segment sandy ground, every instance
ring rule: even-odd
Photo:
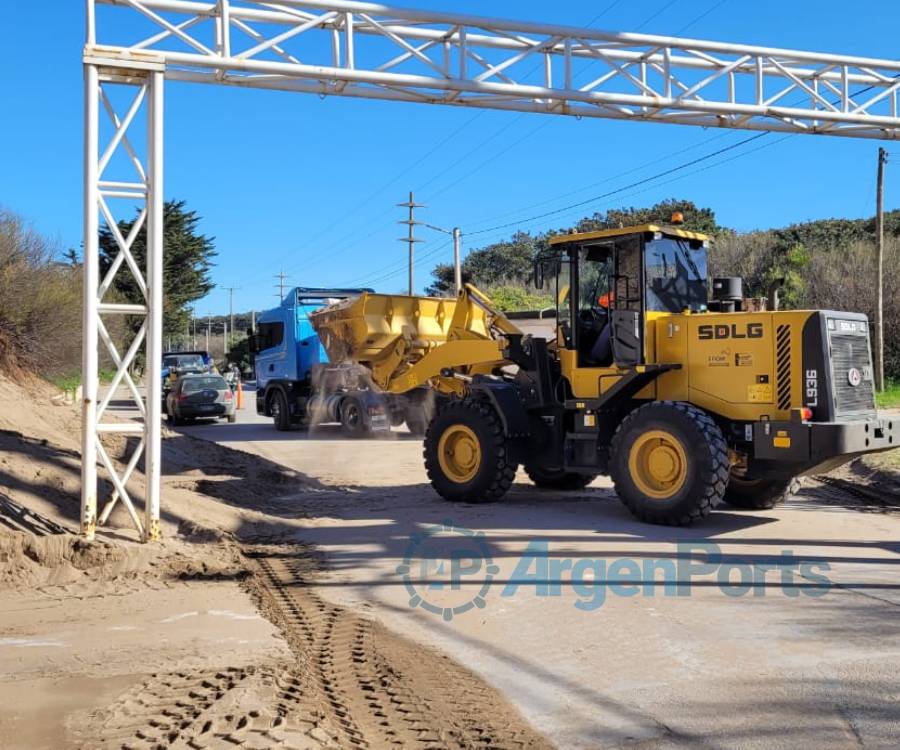
[[[490,506],[447,505],[425,484],[420,441],[400,431],[389,440],[343,440],[334,427],[284,435],[246,409],[237,424],[199,424],[165,435],[162,545],[139,545],[120,507],[92,546],[65,532],[77,528],[77,415],[37,386],[27,393],[0,378],[0,735],[3,747],[546,747],[897,747],[900,743],[900,646],[897,487],[891,475],[862,466],[808,487],[798,499],[772,512],[721,511],[691,530],[640,525],[628,516],[604,480],[565,496],[537,490],[521,475],[505,502]],[[127,459],[126,442],[108,442],[116,460]]]
[[[4,748],[149,748],[489,747],[538,748],[550,746],[493,688],[446,656],[396,635],[363,614],[325,601],[309,585],[319,575],[316,557],[275,510],[283,495],[329,493],[319,482],[257,457],[170,432],[164,439],[163,543],[140,545],[121,506],[90,545],[71,533],[78,527],[78,415],[38,383],[25,387],[0,379],[0,659],[0,745]],[[129,456],[127,440],[104,440],[108,451],[120,465]],[[128,491],[140,497],[140,477],[134,478]]]
[[[538,728],[561,747],[900,747],[900,585],[897,578],[900,531],[897,488],[888,475],[860,476],[870,470],[858,465],[824,483],[812,482],[796,500],[778,510],[752,513],[722,510],[692,529],[654,528],[633,521],[602,478],[586,490],[562,496],[536,490],[522,474],[505,502],[492,506],[446,505],[425,484],[420,442],[399,431],[391,440],[345,441],[332,426],[309,433],[277,434],[269,424],[246,412],[237,426],[196,425],[182,432],[253,452],[316,480],[320,491],[284,497],[267,509],[281,520],[279,531],[314,545],[322,553],[325,572],[315,591],[327,601],[360,611],[423,644],[436,645],[496,686]],[[459,528],[479,532],[491,558],[454,582],[447,574],[453,553],[472,548]],[[448,620],[422,606],[425,601],[441,610],[467,604],[483,594],[483,603]],[[411,552],[410,584],[403,579],[411,541],[424,538]],[[667,590],[666,567],[674,565],[677,590]],[[488,562],[498,566],[484,594]],[[572,583],[577,565],[590,572]],[[721,553],[707,568],[709,550]]]

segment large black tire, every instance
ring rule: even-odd
[[[275,428],[279,431],[286,431],[290,430],[291,426],[290,412],[286,396],[281,390],[276,390],[270,398],[270,412],[272,415]]]
[[[359,438],[368,434],[369,430],[369,425],[366,418],[365,407],[360,400],[352,396],[348,396],[341,401],[340,413],[341,423],[344,433],[353,438]]]
[[[493,407],[479,399],[468,398],[450,402],[428,425],[424,442],[424,455],[427,474],[434,488],[440,496],[449,501],[480,503],[494,502],[503,497],[513,482],[518,465],[510,457],[501,422]]]
[[[752,510],[762,510],[771,509],[788,499],[800,490],[801,484],[800,479],[795,477],[776,479],[752,479],[732,474],[723,500],[733,508]]]
[[[412,435],[419,437],[424,436],[427,430],[428,424],[424,417],[411,417],[406,420],[407,427]]]
[[[681,402],[653,402],[640,407],[628,415],[618,427],[611,444],[611,474],[617,494],[634,516],[646,522],[671,526],[684,526],[704,518],[722,501],[729,480],[729,466],[727,445],[720,429],[707,414],[695,406]]]
[[[539,467],[525,465],[525,472],[535,485],[540,488],[553,489],[564,491],[571,491],[582,490],[599,475],[588,475],[565,471],[561,469],[552,470]]]

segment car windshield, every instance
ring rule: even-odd
[[[212,389],[220,391],[228,388],[225,379],[216,375],[209,377],[193,377],[185,378],[183,383],[182,390],[187,393],[193,393],[205,390]]]
[[[171,355],[164,358],[163,362],[164,366],[171,368],[184,369],[202,369],[206,366],[200,355]]]

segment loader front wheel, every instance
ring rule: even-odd
[[[549,469],[526,465],[525,472],[534,484],[539,488],[572,491],[582,490],[594,480],[598,475],[588,475],[565,471],[561,469]]]
[[[433,487],[441,497],[449,501],[484,503],[497,501],[508,491],[518,466],[511,460],[500,420],[491,405],[474,398],[452,402],[431,421],[425,434],[424,453],[426,470]]]
[[[706,413],[692,405],[680,402],[654,402],[636,409],[624,419],[614,435],[611,447],[611,473],[617,494],[633,515],[646,522],[672,526],[688,525],[707,516],[711,510],[722,502],[729,476],[727,445],[720,429]]]

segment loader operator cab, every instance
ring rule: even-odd
[[[558,346],[577,353],[577,366],[597,368],[632,366],[644,363],[644,322],[649,314],[706,310],[708,295],[707,270],[707,241],[705,237],[679,228],[643,225],[624,229],[613,229],[558,236],[550,241],[551,249],[536,260],[535,281],[553,293],[557,302]]]

